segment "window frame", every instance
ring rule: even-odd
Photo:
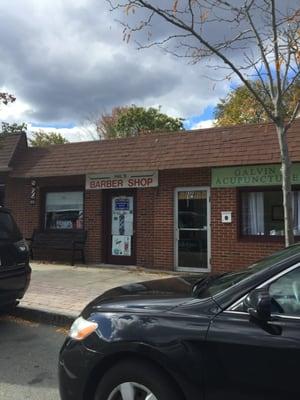
[[[249,294],[251,292],[254,290],[258,289],[263,288],[270,285],[275,281],[279,279],[290,272],[298,268],[300,269],[300,262],[297,262],[297,263],[286,269],[285,270],[278,273],[261,284],[250,290],[244,295],[224,310],[225,313],[245,315],[249,316],[249,313],[245,311],[239,311],[235,310],[241,305],[244,300]],[[273,313],[270,318],[283,319],[296,320],[300,321],[300,316],[291,315],[287,314],[283,314]]]
[[[238,227],[238,237],[239,241],[254,242],[280,242],[278,243],[284,242],[284,235],[247,235],[243,234],[243,216],[242,212],[243,210],[242,201],[242,197],[243,193],[258,192],[270,192],[275,191],[282,192],[282,188],[277,186],[256,186],[254,187],[244,187],[238,188],[237,198],[238,206],[238,219],[237,223]],[[292,186],[292,191],[300,191],[300,186],[298,185],[296,186]],[[300,235],[295,235],[295,241],[300,241]]]
[[[40,215],[40,230],[44,232],[76,232],[85,230],[85,188],[82,186],[63,187],[59,186],[61,187],[46,187],[42,188],[41,192],[42,203]],[[64,229],[46,228],[45,220],[46,210],[46,201],[47,193],[62,193],[65,192],[82,192],[83,194],[83,224],[82,228],[78,229]]]
[[[0,197],[0,206],[4,206],[5,204],[5,199],[6,195],[5,197],[6,192],[5,194],[6,188],[6,184],[1,182],[0,180],[0,192],[3,192],[3,204],[1,204],[1,194]]]

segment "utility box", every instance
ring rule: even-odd
[[[221,219],[222,223],[232,223],[232,211],[222,211],[221,214]]]

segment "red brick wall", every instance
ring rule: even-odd
[[[7,181],[5,192],[5,205],[12,210],[15,218],[23,233],[24,237],[31,237],[34,229],[38,228],[40,223],[40,193],[37,189],[36,202],[34,206],[30,204],[31,187],[31,183],[29,180],[17,179],[11,179]]]
[[[154,215],[154,206],[156,195],[156,188],[147,188],[147,189],[136,190],[136,205],[137,209],[136,214],[137,219],[136,224],[136,245],[137,265],[144,267],[154,268],[154,261]]]
[[[137,265],[150,268],[172,270],[174,266],[174,192],[177,187],[210,186],[210,169],[189,169],[187,170],[161,171],[159,175],[159,188],[137,189],[137,210],[136,233]],[[212,233],[211,241],[212,251],[212,271],[219,272],[244,267],[264,256],[269,254],[283,246],[283,242],[265,241],[261,240],[257,242],[239,239],[237,189],[211,189]],[[9,179],[6,189],[6,205],[12,209],[25,237],[30,237],[34,228],[40,228],[42,193],[47,187],[60,189],[70,187],[84,187],[84,177],[77,177],[42,179],[37,180],[38,187],[36,205],[30,205],[30,197],[31,185],[30,180]],[[87,263],[98,263],[105,262],[103,251],[105,245],[103,237],[103,223],[105,212],[103,191],[87,191],[85,195],[85,228],[88,232],[88,238],[86,246]],[[232,211],[232,224],[221,224],[221,211]]]
[[[102,191],[85,191],[85,210],[84,214],[85,218],[84,223],[85,228],[87,231],[86,256],[88,263],[98,263],[103,262],[102,250],[103,248],[102,235],[103,207]]]

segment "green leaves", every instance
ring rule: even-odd
[[[261,104],[255,99],[246,86],[243,85],[238,87],[228,94],[226,98],[220,100],[220,102],[217,106],[215,113],[216,123],[217,126],[227,126],[240,124],[261,123],[270,122],[269,118]],[[283,99],[283,107],[282,112],[286,119],[292,115],[300,95],[300,81],[297,81],[285,95]],[[255,91],[264,99],[264,103],[270,108],[272,108],[271,99],[269,98],[260,81],[255,81],[250,83]]]
[[[1,122],[0,138],[3,137],[15,134],[17,134],[28,131],[27,130],[27,125],[24,123],[19,124],[17,123],[12,123],[12,124],[5,122]],[[16,97],[13,95],[6,92],[0,92],[0,108],[1,110],[1,105],[7,106],[8,104],[13,103],[16,101]]]
[[[129,107],[118,107],[113,109],[111,114],[102,115],[97,124],[97,130],[100,136],[102,136],[107,139],[111,139],[136,136],[140,134],[151,134],[152,132],[163,131],[174,131],[183,130],[183,120],[179,118],[174,118],[160,112],[160,108],[155,108],[151,107],[147,109],[133,105]]]
[[[22,133],[27,131],[27,125],[24,123],[19,124],[15,123],[11,124],[6,122],[2,122],[1,125],[0,137],[9,136],[9,135],[18,134]]]
[[[52,132],[47,133],[41,130],[39,131],[34,133],[32,138],[29,141],[30,146],[35,147],[45,147],[51,145],[64,144],[68,142],[68,140],[63,137],[60,133]]]

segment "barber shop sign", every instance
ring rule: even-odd
[[[112,189],[133,188],[143,188],[158,187],[158,171],[148,171],[146,172],[126,172],[102,174],[88,174],[86,177],[86,190]]]

